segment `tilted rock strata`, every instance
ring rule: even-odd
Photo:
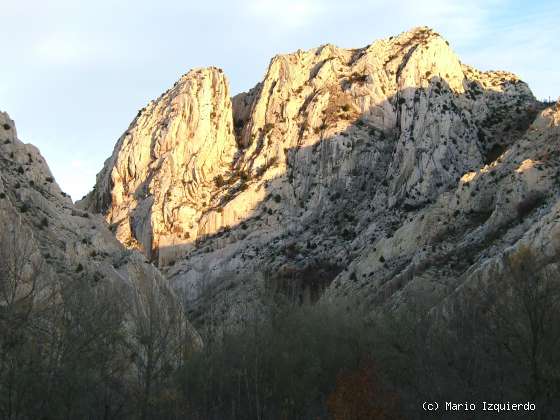
[[[336,279],[326,293],[326,297],[357,296],[367,308],[382,302],[398,305],[404,302],[427,306],[436,303],[445,296],[468,293],[472,295],[508,275],[507,261],[513,256],[527,250],[537,259],[536,264],[541,267],[551,266],[556,270],[560,255],[560,191],[558,182],[560,178],[560,102],[555,106],[544,109],[524,135],[493,162],[463,176],[455,189],[440,196],[435,203],[414,214],[393,233],[377,241],[374,247],[364,252],[349,265],[347,270]]]
[[[526,84],[509,72],[481,72],[461,63],[443,38],[427,28],[417,28],[398,36],[378,41],[362,49],[347,50],[330,45],[273,58],[262,82],[229,100],[226,80],[218,69],[190,71],[173,88],[142,111],[123,136],[99,176],[95,189],[80,205],[101,212],[116,227],[117,237],[128,246],[140,248],[158,263],[186,302],[193,302],[203,316],[211,305],[226,319],[243,315],[247,302],[258,302],[262,288],[283,288],[287,282],[304,299],[317,299],[328,286],[327,296],[362,294],[372,298],[376,292],[357,289],[350,284],[367,282],[367,287],[375,291],[389,278],[414,275],[410,263],[429,264],[432,253],[431,245],[445,240],[451,248],[471,239],[481,243],[472,256],[484,252],[485,236],[500,230],[520,195],[507,206],[502,206],[504,183],[490,183],[477,199],[468,186],[476,185],[490,167],[500,166],[522,143],[533,149],[526,132],[540,108]],[[355,264],[377,267],[382,255],[389,270],[350,271]],[[439,226],[448,217],[460,225],[452,230]],[[183,131],[158,129],[162,126],[189,127]],[[496,204],[502,208],[495,216],[485,219]],[[209,153],[199,158],[202,149]],[[473,216],[457,216],[467,212]]]
[[[210,205],[210,190],[215,178],[228,172],[236,150],[229,89],[220,69],[204,69],[190,72],[178,81],[174,87],[140,111],[138,116],[118,142],[112,157],[107,161],[104,170],[99,174],[96,189],[89,197],[89,206],[92,210],[105,212],[107,221],[114,226],[117,238],[125,245],[143,250],[148,257],[157,256],[159,250],[192,242],[191,238],[196,238],[201,213]]]

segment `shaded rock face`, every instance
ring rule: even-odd
[[[99,176],[94,190],[79,205],[103,213],[124,245],[140,249],[157,262],[195,315],[206,316],[211,310],[231,321],[248,313],[247,306],[258,307],[262,290],[284,290],[291,281],[298,299],[322,294],[326,298],[357,296],[366,306],[402,302],[409,288],[428,305],[452,293],[464,280],[464,270],[476,270],[486,258],[498,255],[524,236],[537,216],[532,209],[520,218],[516,206],[529,195],[547,196],[536,201],[547,206],[556,195],[551,178],[557,169],[551,158],[544,181],[534,175],[542,169],[518,169],[524,160],[537,162],[543,147],[554,149],[556,124],[548,109],[531,125],[542,108],[525,83],[509,72],[481,72],[461,63],[444,39],[428,28],[417,28],[398,36],[378,41],[364,48],[349,50],[330,45],[273,58],[262,82],[249,91],[229,99],[226,80],[218,69],[195,70],[182,77],[174,87],[144,109],[122,137]],[[443,289],[430,284],[435,260],[446,264],[436,275],[452,279]],[[543,133],[536,142],[535,123]]]
[[[507,264],[516,256],[528,251],[535,257],[537,266],[551,268],[555,273],[560,256],[560,203],[559,199],[560,161],[560,103],[541,112],[522,137],[509,146],[495,161],[463,175],[455,187],[439,196],[434,202],[418,211],[408,213],[406,219],[394,232],[379,239],[374,246],[361,253],[333,283],[326,294],[326,299],[349,295],[357,296],[365,308],[381,304],[398,306],[404,303],[430,308],[437,307],[444,309],[459,297],[472,299],[478,292],[494,285],[509,274]]]
[[[5,268],[19,270],[23,273],[23,278],[31,276],[39,277],[40,290],[54,292],[78,279],[94,289],[108,288],[122,297],[122,304],[130,309],[127,314],[129,322],[137,315],[132,312],[145,310],[140,303],[148,296],[158,299],[171,312],[175,310],[182,314],[183,310],[175,294],[157,268],[148,262],[141,253],[127,249],[118,242],[102,217],[76,208],[69,197],[61,191],[39,150],[34,146],[22,143],[17,137],[15,125],[6,113],[0,111],[0,221],[0,254]],[[193,347],[197,348],[203,345],[196,330],[185,320],[184,331]],[[12,261],[6,261],[5,256],[11,257]],[[39,292],[37,299],[43,298]],[[0,275],[6,273],[0,269]]]

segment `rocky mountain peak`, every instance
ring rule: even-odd
[[[115,228],[117,238],[128,246],[140,248],[149,256],[158,248],[188,242],[191,234],[197,231],[196,215],[210,203],[208,193],[204,192],[214,181],[215,177],[222,176],[230,167],[237,149],[234,133],[229,87],[222,70],[215,68],[194,69],[182,77],[173,87],[139,111],[138,116],[119,140],[112,156],[99,176],[96,188],[86,199],[89,208],[105,212],[109,223]]]
[[[330,44],[273,57],[258,84],[232,97],[224,71],[215,67],[193,69],[140,110],[118,141],[98,175],[93,190],[76,204],[62,191],[38,149],[19,140],[14,121],[0,111],[0,390],[0,418],[224,419],[259,418],[419,418],[418,404],[429,392],[431,401],[466,401],[445,409],[464,419],[496,402],[495,411],[524,411],[539,418],[559,418],[560,380],[560,103],[537,101],[526,83],[507,71],[480,71],[462,62],[445,39],[429,27],[418,27],[358,48],[343,48]]]
[[[335,297],[334,285],[350,281],[345,267],[369,255],[384,260],[377,271],[362,273],[374,289],[386,276],[407,275],[427,251],[423,251],[425,232],[436,220],[466,211],[488,215],[497,204],[490,192],[465,196],[464,189],[476,184],[514,152],[542,108],[526,85],[513,74],[501,71],[482,72],[462,63],[441,35],[423,26],[355,50],[328,45],[273,57],[262,81],[248,91],[230,98],[224,73],[214,68],[190,71],[171,89],[147,106],[119,140],[111,158],[105,163],[94,190],[80,205],[103,213],[124,245],[139,249],[162,267],[185,301],[198,302],[208,293],[221,300],[225,289],[244,299],[271,283],[280,290],[288,279],[305,288],[308,298],[317,299],[325,288]],[[471,230],[488,222],[498,225],[509,217],[499,211],[492,218],[464,219],[463,226],[432,240],[439,241],[471,235]],[[223,310],[226,318],[238,312],[229,299]],[[390,239],[400,230],[407,238]]]

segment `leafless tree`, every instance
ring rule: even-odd
[[[556,264],[539,265],[538,260],[528,248],[522,248],[508,258],[505,262],[509,277],[504,287],[494,294],[495,303],[489,306],[488,323],[492,336],[499,349],[512,360],[517,370],[524,373],[526,377],[520,381],[527,396],[539,405],[539,419],[549,418],[554,400],[560,392],[560,272]]]
[[[179,365],[187,350],[186,329],[186,321],[181,307],[174,298],[170,289],[156,276],[151,277],[141,270],[136,270],[136,283],[133,287],[130,311],[132,315],[130,324],[131,332],[130,350],[134,356],[134,364],[137,376],[139,409],[139,417],[143,420],[154,417],[153,408],[159,395],[170,391],[166,386],[174,369]]]
[[[11,223],[7,223],[0,227],[0,416],[8,420],[21,418],[23,408],[30,395],[31,390],[28,383],[29,377],[21,373],[35,368],[35,361],[30,355],[30,351],[33,345],[37,344],[33,337],[34,318],[34,312],[39,291],[41,268],[41,261],[35,251],[33,239],[29,232],[25,232],[18,219]]]

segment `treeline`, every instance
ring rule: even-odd
[[[373,317],[356,313],[351,302],[337,305],[321,303],[313,305],[278,304],[266,319],[253,319],[234,331],[209,327],[203,351],[192,351],[183,332],[184,317],[166,307],[156,291],[131,296],[114,285],[104,285],[85,275],[71,279],[43,282],[44,270],[34,262],[26,243],[11,239],[17,246],[1,247],[0,288],[0,419],[287,419],[386,420],[427,418],[420,407],[423,401],[535,402],[538,411],[523,414],[518,418],[557,419],[560,411],[560,285],[556,266],[537,267],[531,254],[523,250],[508,260],[509,278],[485,291],[477,290],[470,300],[462,299],[446,314],[408,311]],[[429,418],[473,419],[472,413],[443,414]],[[514,413],[506,413],[503,418],[515,418]]]
[[[16,224],[0,230],[0,419],[12,420],[21,419],[40,420],[63,419],[153,419],[154,405],[165,414],[163,418],[177,418],[173,407],[168,408],[166,391],[174,389],[173,372],[183,364],[192,348],[185,318],[179,305],[170,305],[169,291],[158,278],[151,278],[146,271],[133,266],[135,284],[112,282],[90,273],[81,265],[70,275],[62,270],[56,271],[46,266],[28,232]]]
[[[426,414],[422,409],[422,402],[476,402],[481,408],[483,400],[490,403],[535,403],[536,411],[502,413],[500,418],[560,419],[560,279],[557,264],[539,267],[534,256],[525,248],[504,260],[507,279],[463,293],[447,306],[447,313],[429,313],[424,309],[369,316],[356,313],[351,302],[334,304],[321,303],[311,306],[280,305],[268,320],[248,322],[242,332],[209,334],[206,351],[193,355],[177,373],[178,388],[188,403],[189,419],[290,419],[383,420],[436,418],[445,419],[497,418],[494,412],[442,412]]]

